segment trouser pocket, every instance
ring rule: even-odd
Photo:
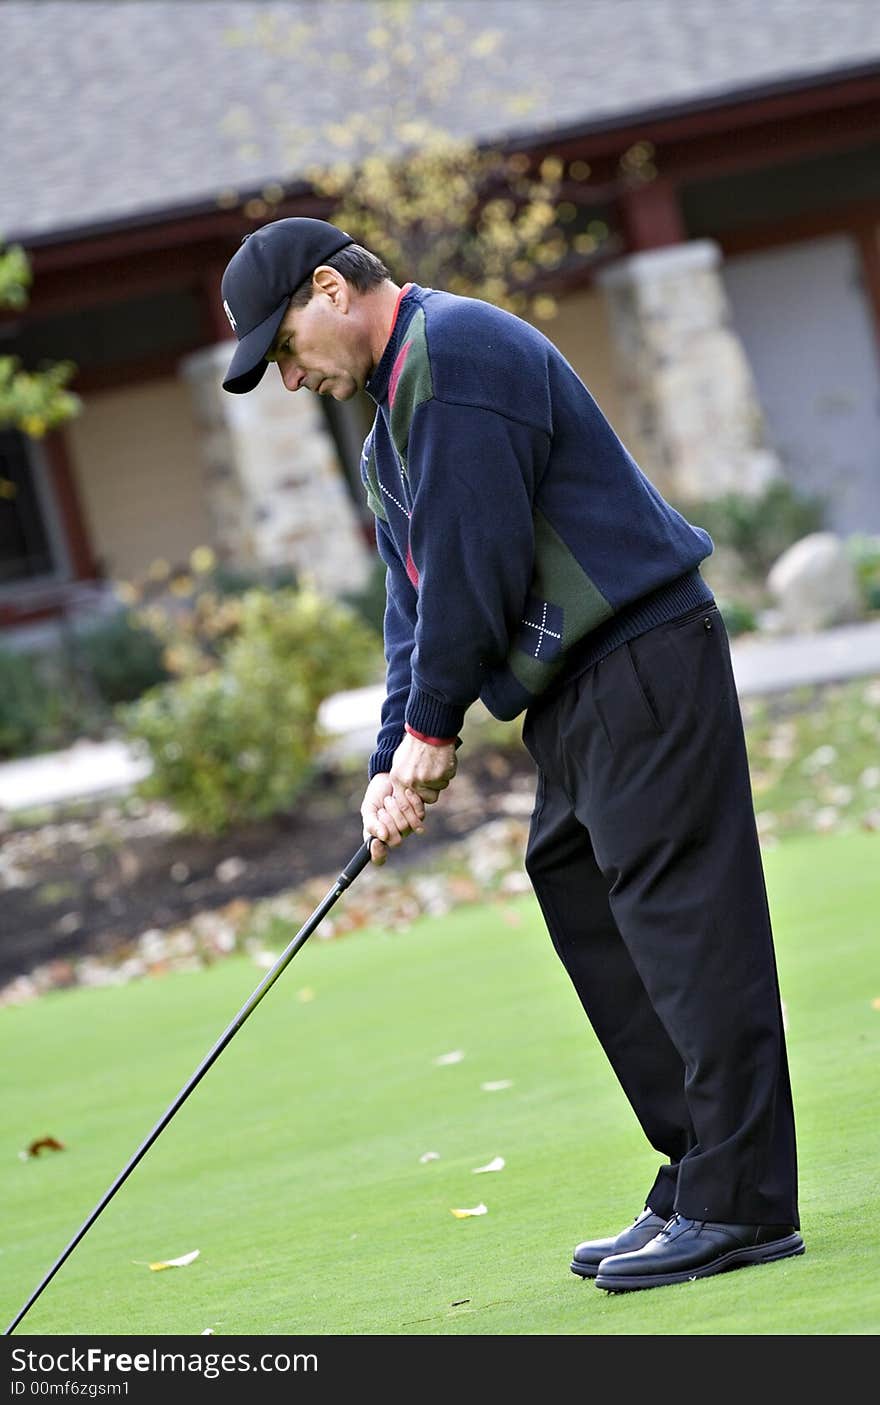
[[[627,641],[622,647],[628,663],[628,671],[637,698],[640,702],[651,725],[657,732],[662,732],[663,728],[655,698],[651,689],[640,669],[633,641]]]

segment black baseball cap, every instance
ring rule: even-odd
[[[265,358],[272,345],[292,294],[307,280],[315,269],[345,247],[355,242],[346,232],[327,222],[313,218],[295,217],[274,221],[245,236],[226,268],[221,283],[223,307],[239,343],[222,384],[225,391],[244,393],[254,388],[263,377],[268,364]]]

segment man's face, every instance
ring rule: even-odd
[[[311,300],[304,307],[288,308],[266,360],[277,364],[285,387],[294,392],[303,387],[339,401],[349,400],[365,385],[372,369],[369,344],[358,315],[357,301],[345,281],[332,270],[324,268],[317,270]]]

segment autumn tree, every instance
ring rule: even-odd
[[[19,358],[0,354],[0,429],[16,429],[33,438],[38,438],[76,415],[81,407],[78,397],[65,388],[76,371],[74,365],[66,360],[35,371],[23,370]],[[30,265],[23,248],[14,245],[0,248],[0,309],[18,310],[26,306],[31,279]]]
[[[556,305],[548,290],[553,270],[597,256],[612,236],[602,214],[608,191],[592,189],[588,162],[566,162],[549,151],[538,157],[505,141],[482,142],[450,131],[456,96],[468,83],[468,65],[479,65],[481,101],[496,123],[514,125],[539,104],[537,92],[526,93],[507,82],[500,32],[468,26],[460,14],[438,12],[437,23],[416,32],[417,17],[407,0],[362,0],[357,57],[343,45],[322,43],[323,25],[331,23],[333,6],[303,11],[296,22],[271,14],[227,35],[230,45],[260,47],[299,59],[314,52],[337,75],[351,73],[353,98],[350,110],[318,131],[284,127],[285,163],[327,201],[327,216],[380,256],[396,276],[482,298],[526,316],[550,317]],[[621,161],[622,181],[653,179],[652,148],[642,142]],[[270,220],[285,191],[274,183],[244,207],[253,219]],[[241,106],[229,115],[227,128],[254,150],[258,125],[252,113]]]

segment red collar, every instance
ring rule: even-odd
[[[389,329],[389,337],[393,332],[397,319],[402,300],[414,283],[408,281],[401,289],[397,299],[391,325]]]

